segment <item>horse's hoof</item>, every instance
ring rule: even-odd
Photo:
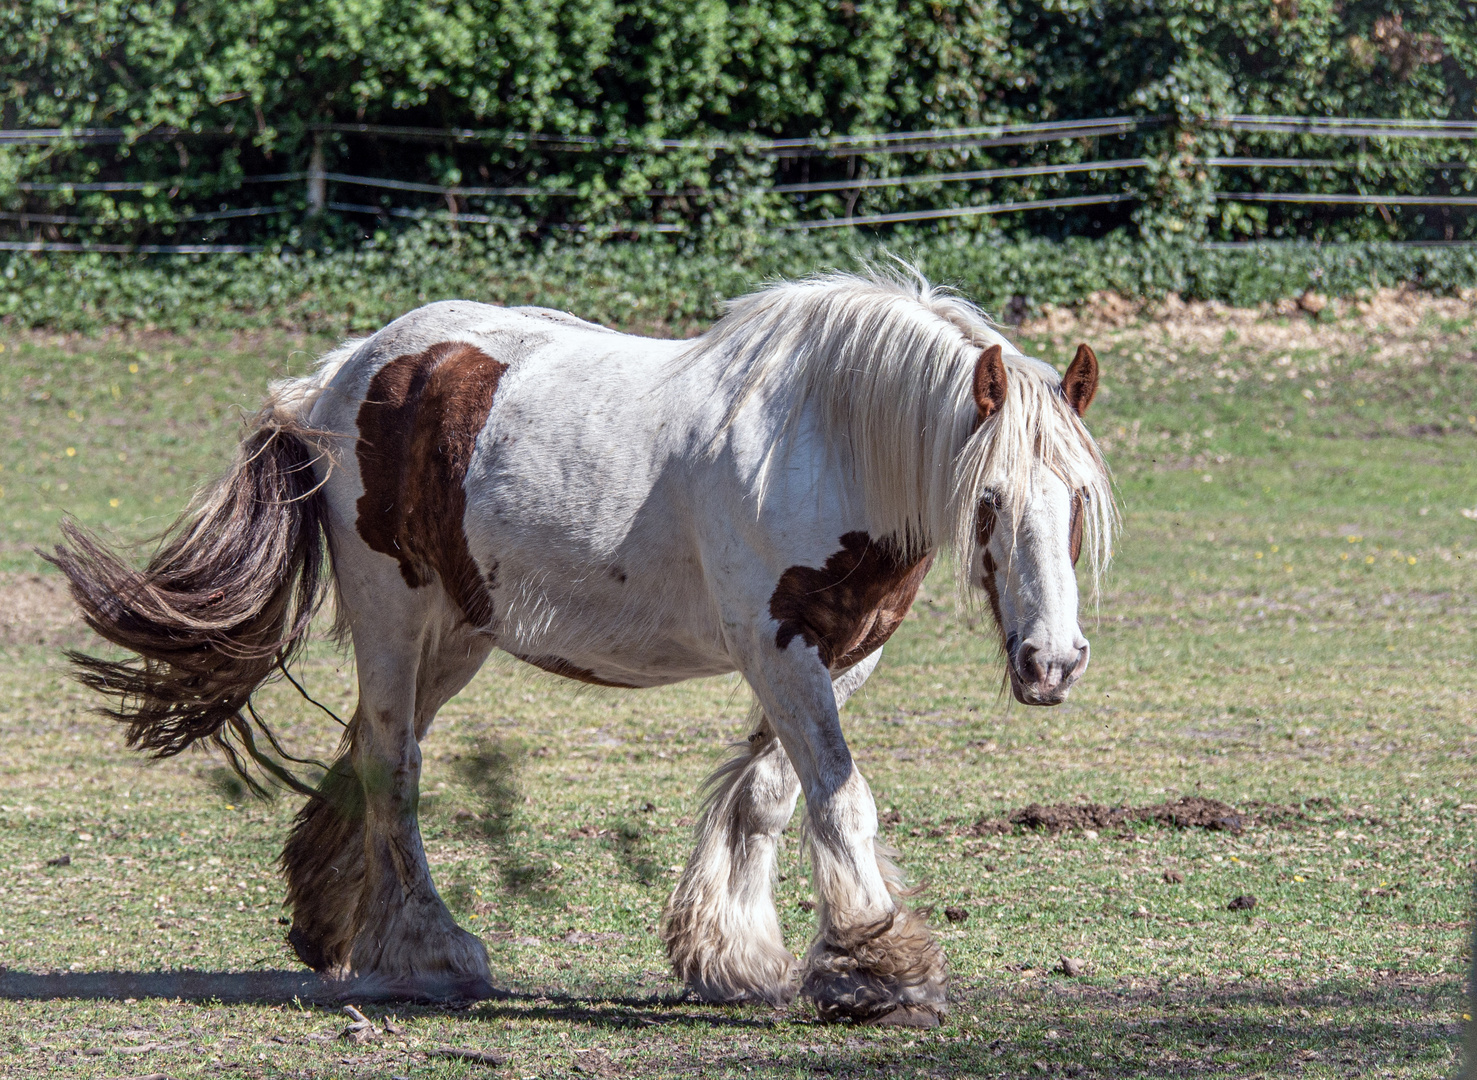
[[[925,1006],[913,1005],[900,1005],[890,1011],[863,1021],[863,1026],[892,1026],[909,1028],[928,1029],[938,1028],[941,1023],[939,1014],[934,1010]]]
[[[946,970],[942,952],[920,918],[901,907],[879,923],[845,931],[832,927],[811,946],[801,990],[823,1021],[934,1028],[946,1011]]]
[[[346,978],[339,993],[340,999],[348,1001],[406,1001],[454,1007],[506,996],[506,992],[498,989],[486,978],[474,975],[460,975],[447,973],[386,975],[373,972]]]
[[[333,968],[335,963],[320,939],[295,921],[287,936],[287,940],[301,961],[312,970],[321,974]]]

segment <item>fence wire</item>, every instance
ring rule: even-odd
[[[1154,115],[1024,123],[999,123],[960,128],[767,139],[741,135],[680,139],[359,124],[321,124],[309,131],[399,141],[498,145],[542,152],[645,154],[679,152],[727,153],[773,159],[885,157],[1097,139],[1159,127],[1175,118]],[[531,227],[524,220],[473,211],[461,204],[466,199],[573,200],[592,196],[589,190],[569,186],[440,184],[324,169],[316,157],[310,169],[222,178],[181,177],[152,180],[12,182],[7,189],[20,195],[136,194],[149,198],[226,193],[251,185],[307,184],[306,209],[403,219],[435,218],[455,223]],[[1134,202],[1150,196],[1124,182],[1120,190],[860,214],[851,212],[858,196],[870,192],[1052,177],[1072,177],[1151,170],[1166,164],[1144,156],[953,170],[890,176],[855,176],[753,186],[652,188],[639,192],[601,192],[613,205],[638,200],[707,200],[740,197],[788,196],[803,204],[808,196],[832,193],[849,196],[843,215],[768,224],[778,231],[865,227]],[[1298,135],[1362,140],[1357,158],[1240,156],[1183,157],[1181,166],[1218,169],[1427,170],[1446,172],[1477,169],[1473,162],[1400,160],[1372,157],[1364,148],[1365,139],[1477,140],[1477,123],[1433,118],[1309,117],[1266,115],[1224,115],[1179,122],[1240,134]],[[203,209],[153,221],[11,208],[0,212],[0,220],[31,226],[113,228],[217,222],[304,213],[304,200],[285,204]],[[1210,202],[1348,206],[1473,207],[1477,196],[1463,194],[1284,191],[1209,191]],[[163,139],[243,139],[253,134],[229,129],[135,131],[124,128],[0,130],[0,146],[120,144]],[[237,244],[137,244],[77,243],[60,240],[6,241],[0,250],[219,253],[261,250],[260,246]],[[391,206],[326,199],[326,185],[437,196],[446,207]],[[687,231],[685,223],[636,221],[612,222],[546,221],[532,227],[574,232],[667,233]]]

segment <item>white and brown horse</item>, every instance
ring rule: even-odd
[[[132,744],[165,755],[207,738],[244,769],[254,758],[287,784],[296,781],[252,736],[272,737],[251,708],[250,693],[289,660],[330,580],[357,663],[359,699],[342,756],[302,808],[283,855],[295,948],[306,963],[332,977],[379,975],[390,985],[486,989],[490,967],[481,941],[457,926],[432,884],[417,826],[420,738],[495,647],[554,674],[603,686],[641,688],[738,670],[754,690],[758,720],[744,747],[715,775],[694,850],[668,905],[662,936],[678,975],[705,1000],[785,1002],[799,989],[824,1017],[932,1024],[945,1007],[945,961],[923,922],[902,904],[900,876],[879,845],[874,801],[848,750],[837,711],[873,670],[940,548],[953,548],[964,587],[983,591],[998,625],[1012,691],[1024,704],[1059,704],[1087,665],[1074,565],[1085,541],[1096,572],[1115,521],[1107,471],[1080,417],[1097,389],[1097,361],[1083,345],[1063,377],[1013,348],[971,304],[915,279],[872,274],[783,283],[738,300],[710,332],[690,342],[627,337],[555,311],[454,302],[432,303],[325,357],[313,375],[275,385],[228,475],[184,516],[141,572],[71,525],[56,555],[91,626],[138,659],[75,657],[88,684],[114,697]],[[803,789],[820,927],[801,967],[784,943],[771,893],[777,841]]]

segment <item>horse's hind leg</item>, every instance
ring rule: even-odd
[[[761,713],[747,743],[708,780],[709,791],[694,850],[667,906],[662,936],[677,975],[704,1000],[720,1002],[759,1000],[781,1005],[795,995],[796,962],[784,943],[772,894],[779,835],[792,816],[801,784],[768,719]],[[880,658],[880,649],[833,681],[837,708],[866,680]]]
[[[355,974],[373,973],[393,978],[438,977],[473,983],[485,982],[490,976],[485,949],[476,937],[458,927],[433,886],[423,849],[417,819],[421,756],[417,739],[441,705],[464,683],[456,663],[446,664],[441,656],[427,656],[412,686],[417,700],[411,701],[389,680],[371,680],[370,703],[361,705],[361,724],[351,752],[365,795],[364,875],[348,964]],[[453,641],[437,643],[456,650],[473,672],[487,652],[467,658],[466,645]]]
[[[288,885],[287,901],[293,912],[293,923],[287,938],[302,961],[314,970],[328,972],[345,970],[363,878],[363,844],[364,804],[362,787],[347,755],[338,759],[318,787],[318,791],[298,812],[280,860]]]
[[[438,709],[471,678],[490,650],[490,639],[467,632],[432,589],[408,593],[401,584],[398,604],[383,593],[371,619],[351,616],[361,698],[350,731],[350,749],[300,815],[283,857],[294,911],[293,943],[304,961],[334,977],[375,974],[393,980],[451,982],[456,989],[479,990],[489,977],[485,950],[475,937],[457,927],[431,882],[416,818],[421,757],[418,744]]]

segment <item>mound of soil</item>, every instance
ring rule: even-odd
[[[1135,809],[1136,820],[1171,825],[1181,828],[1203,828],[1211,830],[1223,830],[1237,833],[1241,832],[1247,823],[1236,809],[1221,801],[1193,796],[1185,796],[1175,801]]]
[[[1068,804],[1059,804],[1048,806],[1033,803],[1009,813],[1008,819],[1009,823],[1033,829],[1043,829],[1049,832],[1061,832],[1071,829],[1089,829],[1102,830],[1121,825],[1127,821],[1128,808],[1114,808],[1092,803],[1076,805]]]
[[[970,830],[978,835],[999,834],[1016,825],[1058,833],[1072,829],[1101,831],[1141,823],[1169,825],[1179,828],[1200,828],[1240,833],[1250,822],[1249,817],[1222,801],[1194,796],[1185,796],[1173,801],[1141,807],[1111,807],[1093,803],[1043,805],[1034,803],[1013,811],[1004,819],[982,819]]]

